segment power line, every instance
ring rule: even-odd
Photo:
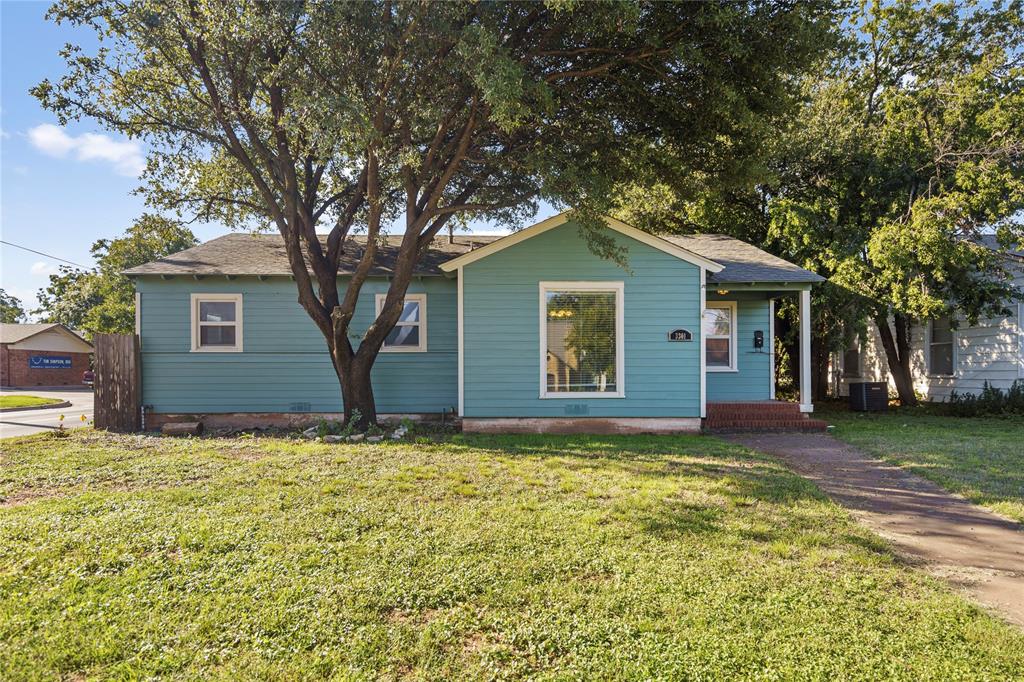
[[[3,244],[17,248],[50,258],[59,261],[84,269],[88,269],[87,267],[71,261],[23,246],[2,240],[0,240],[0,244]]]

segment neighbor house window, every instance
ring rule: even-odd
[[[623,371],[623,282],[541,282],[540,290],[541,397],[587,397],[612,398],[624,396]]]
[[[736,302],[708,302],[705,306],[702,330],[705,341],[705,347],[706,367],[708,371],[736,371]]]
[[[426,294],[407,294],[404,300],[403,308],[398,321],[395,326],[387,336],[382,347],[382,351],[393,352],[423,352],[427,350],[426,305]],[[384,306],[386,299],[386,294],[376,294],[376,313],[379,315]]]
[[[192,294],[191,299],[192,333],[192,351],[227,352],[242,352],[242,294]]]
[[[859,337],[855,336],[844,352],[843,356],[842,375],[845,378],[856,378],[861,376],[861,349]]]
[[[954,346],[953,331],[951,325],[951,319],[948,315],[930,321],[929,350],[929,365],[928,370],[929,374],[939,376],[949,376],[954,374]]]

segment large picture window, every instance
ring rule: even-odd
[[[191,294],[192,352],[242,352],[242,294]]]
[[[623,282],[584,282],[542,283],[540,292],[541,320],[541,397],[623,397]]]
[[[426,303],[426,294],[407,294],[404,300],[403,309],[397,323],[385,339],[381,350],[387,352],[425,352],[427,348]],[[386,294],[376,294],[376,315],[380,314],[386,299]]]
[[[930,321],[928,374],[936,376],[951,376],[954,372],[954,342],[950,316],[946,316]]]
[[[707,371],[736,371],[736,302],[707,302],[705,306],[702,329],[705,341],[705,347],[706,367]]]

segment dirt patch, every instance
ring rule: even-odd
[[[744,434],[724,437],[730,441],[777,456],[803,476],[813,481],[828,495],[852,511],[858,520],[891,542],[898,551],[918,560],[927,571],[964,590],[1014,623],[1024,626],[1024,527],[975,505],[928,481],[824,434]]]
[[[10,493],[6,495],[0,495],[0,508],[11,508],[30,503],[38,500],[61,497],[67,494],[66,489],[56,488],[27,488]]]

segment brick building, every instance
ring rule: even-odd
[[[0,386],[23,387],[46,386],[81,386],[83,373],[90,368],[93,346],[63,325],[54,323],[42,324],[4,324],[0,325]]]

